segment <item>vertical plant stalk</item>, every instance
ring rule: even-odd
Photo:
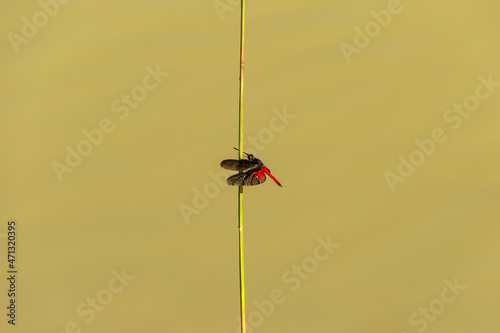
[[[241,332],[246,333],[245,295],[244,274],[244,258],[243,235],[243,186],[239,186],[238,191],[238,218],[239,240],[239,267],[240,289],[240,306]],[[239,156],[240,161],[243,157],[243,94],[244,72],[244,34],[245,12],[245,0],[241,0],[241,17],[240,40],[240,71],[239,94]]]

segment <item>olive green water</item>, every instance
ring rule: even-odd
[[[245,123],[246,150],[264,161],[284,187],[280,188],[272,181],[244,190],[246,277],[248,332],[372,332],[499,332],[498,316],[500,163],[498,126],[500,119],[499,4],[495,1],[320,1],[313,2],[246,2]],[[220,160],[237,157],[238,115],[239,6],[236,1],[120,1],[96,2],[42,0],[1,3],[0,127],[2,160],[0,172],[1,326],[3,332],[236,332],[239,326],[237,189],[223,185],[227,174],[219,166]],[[16,222],[15,297],[8,297],[7,222]],[[11,299],[15,300],[15,327],[7,322]]]

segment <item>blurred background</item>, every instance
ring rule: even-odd
[[[246,2],[245,103],[245,149],[264,161],[284,187],[280,188],[273,181],[244,190],[246,295],[248,332],[499,332],[499,223],[500,175],[499,138],[500,78],[498,1],[322,1],[310,2]],[[2,160],[0,176],[0,239],[2,276],[7,276],[7,221],[16,221],[17,308],[16,327],[7,323],[8,280],[1,278],[2,332],[238,332],[239,302],[237,209],[237,188],[225,186],[226,173],[218,164],[225,158],[237,158],[238,118],[239,38],[239,1],[71,1],[39,0],[1,2],[0,128]]]

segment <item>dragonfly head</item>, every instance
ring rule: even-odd
[[[255,158],[253,154],[249,154],[245,152],[242,152],[247,156],[248,160],[254,160]],[[233,147],[235,150],[239,151],[237,148]]]

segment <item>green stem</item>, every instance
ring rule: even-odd
[[[238,218],[239,240],[239,266],[240,288],[240,303],[241,325],[241,332],[246,333],[245,297],[244,274],[244,258],[243,235],[243,186],[239,186],[238,195]],[[240,73],[239,96],[239,159],[243,159],[243,93],[244,71],[244,34],[245,12],[245,0],[241,0],[241,12],[240,57]]]

